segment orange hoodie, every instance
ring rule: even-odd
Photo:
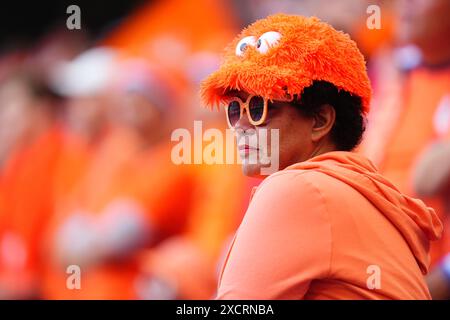
[[[361,155],[348,152],[328,152],[301,163],[295,164],[266,178],[256,191],[230,248],[221,272],[217,298],[222,299],[430,299],[430,294],[422,276],[428,271],[429,257],[429,241],[439,239],[443,227],[433,209],[426,207],[422,201],[405,196],[394,186],[377,172],[372,163]]]

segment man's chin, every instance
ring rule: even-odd
[[[261,164],[249,164],[244,162],[242,165],[242,170],[244,175],[250,177],[261,177]]]

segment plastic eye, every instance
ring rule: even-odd
[[[242,56],[244,53],[248,45],[255,46],[256,42],[256,40],[254,36],[247,36],[240,40],[237,45],[236,48],[235,52],[237,56]]]
[[[270,31],[265,33],[257,40],[256,45],[257,50],[262,54],[264,54],[268,52],[269,48],[275,46],[278,42],[281,37],[281,33],[274,31]]]

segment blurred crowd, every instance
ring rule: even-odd
[[[117,26],[94,41],[82,30],[67,30],[64,25],[54,27],[26,48],[9,49],[0,54],[0,299],[208,299],[214,297],[218,271],[232,237],[244,214],[253,188],[259,181],[244,177],[238,165],[175,165],[171,160],[171,132],[177,128],[192,128],[194,120],[203,120],[203,128],[227,129],[224,113],[203,109],[198,94],[199,82],[219,65],[222,50],[244,26],[259,18],[278,12],[317,16],[351,35],[366,57],[374,95],[365,138],[358,151],[366,154],[387,178],[404,192],[421,198],[438,212],[447,229],[450,210],[450,14],[450,0],[353,1],[271,0],[228,1],[224,0],[166,0],[140,5]],[[443,238],[431,246],[432,273],[427,278],[434,298],[449,298],[449,280],[442,263],[450,248],[449,236],[446,229]],[[377,4],[381,9],[381,29],[369,29],[366,24],[368,4]],[[79,266],[81,288],[71,287],[69,266]]]

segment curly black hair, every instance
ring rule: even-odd
[[[324,104],[329,104],[335,109],[336,119],[331,131],[331,138],[337,149],[341,151],[352,151],[361,141],[366,125],[366,118],[363,109],[361,98],[351,94],[347,91],[338,89],[335,85],[326,81],[314,81],[312,85],[304,89],[300,97],[295,97],[294,104],[302,114],[307,117],[312,117],[316,115]]]

